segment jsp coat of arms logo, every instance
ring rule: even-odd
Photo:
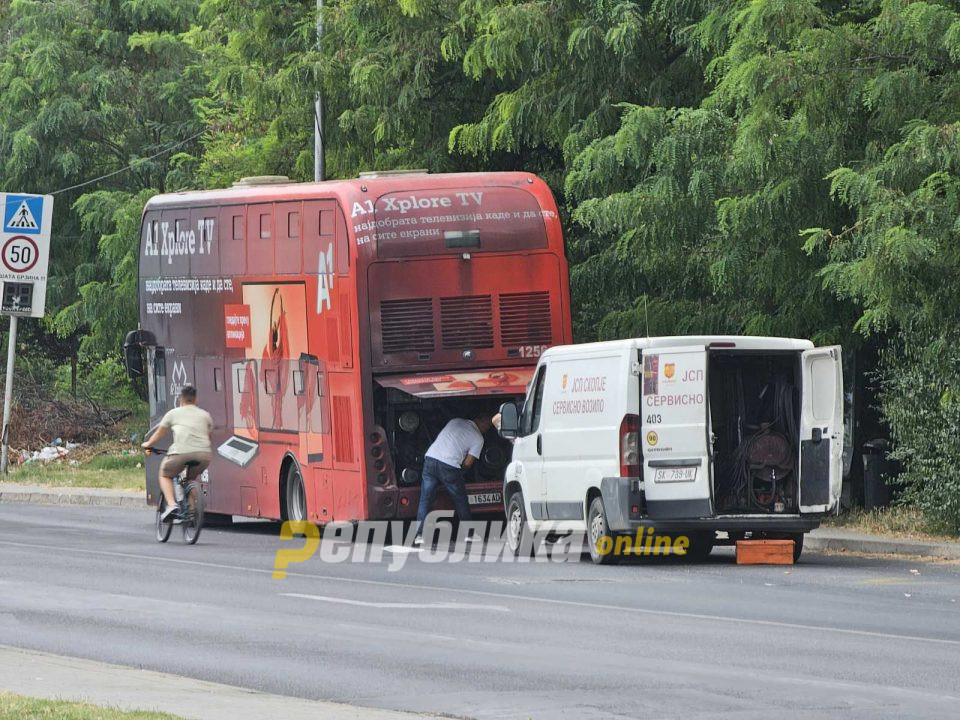
[[[562,392],[566,392],[567,391],[568,381],[568,376],[569,375],[565,374],[562,377],[561,384],[561,388]]]
[[[665,363],[663,367],[664,371],[664,375],[667,380],[671,380],[674,379],[676,367],[676,363]]]

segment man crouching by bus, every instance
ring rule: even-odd
[[[423,525],[439,485],[443,485],[453,500],[457,521],[469,521],[471,514],[465,487],[464,472],[470,468],[480,456],[484,443],[484,434],[493,426],[488,412],[478,415],[471,420],[456,418],[449,421],[425,453],[420,496],[417,517],[417,532],[414,545],[421,545]]]
[[[172,430],[173,440],[159,468],[159,482],[168,506],[161,517],[161,521],[168,522],[174,519],[179,508],[175,496],[172,479],[191,464],[187,472],[187,481],[193,480],[208,467],[211,459],[211,443],[210,436],[213,426],[212,418],[208,412],[197,406],[197,389],[190,385],[185,385],[181,390],[178,407],[171,409],[164,415],[154,433],[141,446],[149,452],[155,443]]]

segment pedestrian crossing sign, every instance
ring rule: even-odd
[[[44,196],[7,194],[3,218],[3,232],[33,235],[38,235],[42,233]]]
[[[48,267],[53,216],[53,197],[20,193],[0,193],[0,315],[16,315],[35,318],[44,316]]]

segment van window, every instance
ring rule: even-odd
[[[523,409],[520,421],[520,431],[521,435],[528,435],[538,430],[541,413],[543,396],[545,384],[545,377],[546,365],[540,367],[533,385],[533,391],[528,397]]]

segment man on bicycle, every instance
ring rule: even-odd
[[[209,465],[211,458],[211,445],[210,434],[213,428],[212,415],[196,405],[197,391],[193,385],[184,385],[179,396],[179,405],[165,414],[153,434],[141,445],[148,453],[155,443],[172,431],[173,440],[159,469],[160,486],[166,500],[167,507],[160,519],[165,522],[175,519],[178,506],[174,493],[173,478],[187,468],[187,480],[194,480]]]

